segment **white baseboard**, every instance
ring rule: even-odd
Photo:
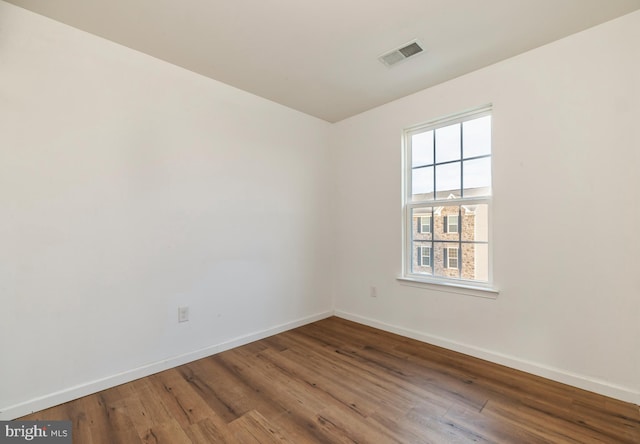
[[[640,404],[640,393],[630,388],[620,386],[601,380],[551,367],[484,349],[413,330],[400,327],[357,315],[342,311],[336,309],[335,316],[427,343],[489,361],[579,388],[638,405]]]
[[[212,345],[207,347],[136,368],[103,378],[85,383],[23,402],[15,405],[0,408],[0,420],[10,420],[48,408],[128,382],[172,368],[246,344],[332,316],[332,310],[303,318],[272,327],[268,329],[242,336],[226,342]]]

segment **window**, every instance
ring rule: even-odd
[[[444,258],[445,256],[444,263],[446,268],[451,268],[456,269],[459,267],[458,258],[458,248],[446,248],[444,251]]]
[[[406,226],[404,234],[405,255],[403,276],[414,280],[439,283],[457,283],[481,287],[489,287],[491,283],[490,245],[491,169],[492,146],[491,141],[491,110],[489,106],[478,110],[405,130],[405,183],[404,218]]]
[[[431,267],[431,246],[418,246],[417,249],[417,256],[418,254],[417,261],[419,266],[424,267]]]
[[[418,232],[421,233],[430,233],[431,231],[431,216],[429,215],[427,216],[422,216],[418,218]]]
[[[446,233],[456,233],[459,231],[458,224],[458,215],[451,215],[449,216],[445,216],[444,227],[445,234]]]

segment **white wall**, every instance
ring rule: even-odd
[[[640,11],[349,119],[334,125],[334,158],[336,201],[335,304],[338,315],[519,368],[640,404],[640,217],[638,194],[640,187]],[[501,292],[495,300],[403,285],[395,279],[401,272],[401,136],[403,128],[493,102],[494,159],[494,281]],[[378,298],[370,298],[369,286],[377,286]]]
[[[329,124],[4,3],[0,6],[0,419],[11,418],[331,314],[330,285],[326,275],[329,248],[326,173]],[[177,324],[177,306],[189,305],[191,321]]]

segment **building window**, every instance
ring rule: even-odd
[[[457,233],[459,230],[458,219],[458,215],[448,215],[450,216],[445,216],[444,227],[443,226],[445,233]]]
[[[418,218],[418,232],[421,233],[431,233],[431,216],[422,216]]]
[[[459,265],[458,258],[458,248],[445,248],[444,253],[444,263],[446,268],[458,269]]]
[[[489,287],[491,283],[490,247],[491,169],[492,146],[491,141],[491,110],[489,106],[478,110],[405,130],[405,182],[404,217],[406,229],[404,233],[405,257],[403,269],[404,277],[427,282],[449,282],[472,281],[473,285]]]
[[[418,246],[417,249],[417,257],[418,265],[422,267],[431,267],[431,246]]]

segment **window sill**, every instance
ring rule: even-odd
[[[496,299],[499,293],[498,289],[490,287],[467,285],[463,283],[429,281],[408,277],[396,277],[400,284],[409,286],[443,292],[459,294],[484,298],[491,299]]]

